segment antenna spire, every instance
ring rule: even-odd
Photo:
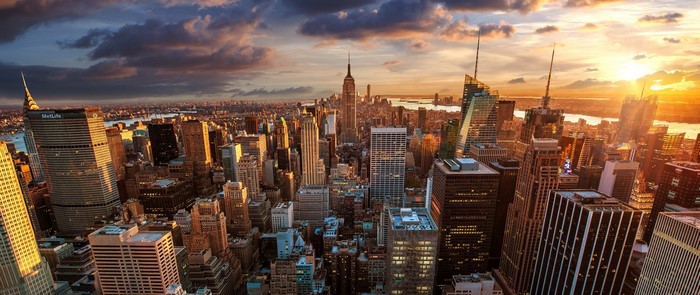
[[[548,78],[545,95],[543,98],[543,103],[542,107],[545,109],[549,109],[549,102],[551,98],[549,95],[549,93],[551,78],[553,65],[556,43],[554,43],[552,54],[549,71]]]
[[[475,65],[474,76],[474,80],[477,80],[478,66],[479,51],[480,45],[480,38],[481,30],[479,26],[477,41],[476,60]]]
[[[347,73],[346,77],[351,77],[351,73],[350,56],[350,50],[348,50],[348,66]]]
[[[643,86],[641,90],[640,99],[641,100],[643,99],[643,95],[645,90],[646,80],[646,78],[643,82]]]

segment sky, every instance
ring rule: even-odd
[[[39,104],[91,104],[186,101],[314,99],[340,92],[347,67],[349,52],[357,90],[364,96],[367,83],[372,85],[372,94],[391,95],[461,95],[465,74],[474,75],[477,32],[481,30],[478,79],[505,96],[543,96],[552,49],[556,45],[550,95],[556,97],[621,99],[627,95],[658,94],[661,100],[692,102],[700,96],[700,1],[548,0],[152,0],[0,0],[0,105],[20,104],[24,94],[19,73],[23,71],[32,94]]]

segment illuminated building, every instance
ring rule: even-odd
[[[289,132],[286,121],[285,121],[284,117],[280,117],[275,123],[275,139],[278,149],[285,149],[290,147],[289,142]]]
[[[623,102],[620,113],[618,124],[618,129],[616,139],[616,143],[626,143],[632,140],[638,141],[642,137],[646,136],[646,135],[653,123],[654,118],[658,105],[658,100],[657,96],[649,96],[644,98],[633,96],[627,96]]]
[[[104,295],[119,294],[163,294],[171,284],[180,284],[174,246],[170,232],[140,232],[135,224],[117,226],[110,225],[91,233],[88,237],[92,250],[100,286]]]
[[[455,273],[468,273],[489,271],[488,262],[498,199],[499,173],[471,158],[459,158],[440,161],[436,160],[434,164],[431,204],[431,215],[440,232],[438,251],[436,285],[448,285]]]
[[[489,87],[468,75],[465,75],[464,90],[464,97],[462,102],[461,123],[457,137],[457,141],[455,153],[455,157],[463,157],[468,156],[469,150],[472,144],[495,144],[497,139],[497,131],[496,126],[498,117],[496,103],[499,97],[497,91],[490,91]]]
[[[636,289],[635,294],[640,295],[667,294],[698,294],[700,290],[700,282],[697,278],[700,261],[700,238],[700,212],[694,211],[692,212],[665,212],[659,214],[657,224],[653,231],[649,248]]]
[[[515,108],[515,101],[511,100],[499,100],[495,103],[497,103],[497,131],[500,132],[503,126],[505,121],[513,121]]]
[[[116,180],[102,113],[98,108],[84,108],[82,109],[45,110],[28,111],[27,116],[31,125],[33,135],[41,160],[41,164],[49,189],[50,199],[59,231],[84,231],[95,227],[95,223],[111,217],[113,208],[120,204]]]
[[[421,154],[420,152],[421,158],[421,172],[423,175],[427,175],[431,168],[437,152],[438,144],[437,138],[436,138],[431,134],[425,134],[421,143]]]
[[[227,218],[221,210],[218,200],[206,199],[197,199],[190,213],[191,225],[188,233],[183,235],[185,245],[190,253],[198,252],[204,249],[210,248],[213,255],[222,258],[227,254],[228,250],[226,220]]]
[[[223,206],[225,210],[225,215],[228,222],[231,226],[232,234],[239,237],[243,237],[250,233],[251,227],[252,229],[248,208],[248,199],[247,188],[240,182],[228,182],[224,185],[223,192]]]
[[[249,154],[253,156],[257,163],[258,179],[262,178],[263,170],[263,164],[267,159],[267,145],[266,136],[261,134],[255,135],[248,135],[236,136],[233,140],[241,145],[241,150],[243,154]],[[237,181],[245,182],[239,179],[238,178]]]
[[[534,139],[526,149],[519,174],[513,202],[509,205],[499,269],[495,274],[502,287],[510,293],[524,293],[529,288],[535,263],[536,253],[547,199],[549,191],[557,189],[559,184],[558,163],[560,150],[557,140],[551,139]]]
[[[424,294],[433,294],[433,287],[436,271],[436,259],[438,248],[439,231],[426,208],[389,208],[388,213],[390,222],[388,234],[388,251],[386,277],[386,294],[411,294],[415,295]]]
[[[352,144],[358,141],[357,135],[356,110],[356,102],[355,81],[351,74],[351,67],[348,55],[348,63],[347,74],[344,78],[340,103],[340,120],[340,143],[344,144],[348,143]]]
[[[1,279],[0,284],[0,294],[54,294],[53,283],[49,266],[40,255],[31,222],[25,205],[25,201],[19,183],[12,159],[5,142],[0,142],[0,197],[2,201],[0,205],[0,246],[1,253],[0,260],[3,266],[0,270]]]
[[[541,236],[538,240],[539,246],[536,254],[537,258],[530,287],[530,294],[620,294],[622,289],[635,238],[643,213],[621,202],[615,198],[609,197],[593,190],[551,190],[547,202]]]
[[[674,160],[681,146],[684,139],[685,133],[668,133],[668,126],[653,126],[647,134],[644,144],[640,145],[639,160],[641,164],[641,170],[644,174],[646,180],[657,185],[665,164]]]
[[[318,126],[317,126],[313,115],[307,114],[301,118],[301,144],[302,176],[301,185],[320,185],[325,184],[325,168],[319,158],[319,139]]]
[[[602,193],[626,203],[629,203],[630,198],[635,181],[639,165],[637,162],[621,161],[607,161],[601,175],[598,191]]]
[[[345,240],[341,241],[337,241],[333,244],[329,254],[330,266],[329,264],[330,271],[329,275],[330,279],[330,294],[347,295],[352,295],[356,294],[356,290],[358,275],[358,266],[357,259],[359,254],[356,241],[352,240]]]
[[[370,157],[370,199],[372,204],[379,203],[388,203],[394,206],[403,206],[403,201],[405,176],[406,156],[406,136],[407,132],[405,127],[391,127],[383,128],[371,127],[371,134]]]
[[[248,154],[243,154],[240,158],[236,172],[236,178],[238,182],[242,182],[248,191],[248,195],[252,197],[256,197],[260,192],[260,185],[257,160],[256,161],[255,156]]]
[[[22,80],[25,92],[25,97],[23,107],[23,121],[25,129],[24,136],[24,140],[28,155],[33,179],[39,181],[43,181],[44,177],[38,152],[29,120],[27,116],[27,112],[30,111],[41,110],[31,95],[27,86],[23,73],[22,74]]]
[[[245,125],[245,129],[246,133],[251,135],[258,134],[259,132],[259,128],[258,117],[254,115],[250,116],[246,116],[244,119]]]
[[[502,147],[496,144],[472,144],[469,149],[468,157],[472,158],[481,163],[485,165],[489,165],[489,163],[497,162],[500,158],[507,158],[508,154],[508,149]]]

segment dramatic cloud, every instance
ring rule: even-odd
[[[566,6],[571,7],[583,7],[596,6],[606,4],[610,4],[612,3],[624,1],[625,0],[569,0],[567,1],[566,2]]]
[[[670,37],[664,37],[663,40],[669,43],[675,43],[673,44],[681,43],[681,40],[679,39],[674,38]]]
[[[519,78],[512,79],[507,82],[509,84],[519,84],[526,83],[525,79],[523,77],[519,77]]]
[[[500,10],[504,11],[515,10],[524,13],[538,10],[548,0],[442,0],[442,1],[446,7],[452,10],[465,11],[495,11]]]
[[[683,17],[684,15],[680,13],[676,12],[675,13],[671,13],[651,15],[646,15],[638,20],[640,23],[655,24],[673,24],[678,23],[679,19]]]
[[[459,20],[448,25],[440,34],[449,40],[466,40],[476,38],[481,30],[481,37],[506,38],[510,38],[515,32],[515,27],[503,21],[498,24],[488,23],[479,25],[479,28],[471,28],[464,20]]]
[[[209,7],[214,7],[228,5],[236,2],[236,0],[158,0],[162,3],[167,7],[177,6],[180,5],[195,5],[202,8]]]
[[[337,45],[337,41],[335,40],[325,40],[318,43],[313,46],[314,49],[318,49],[327,47]]]
[[[391,60],[383,63],[382,66],[389,67],[396,66],[402,64],[403,64],[403,62],[398,60]]]
[[[434,31],[436,27],[450,21],[451,15],[443,10],[439,9],[436,4],[428,0],[389,0],[384,2],[375,10],[354,9],[346,12],[320,15],[304,21],[299,28],[299,33],[310,36],[329,37],[339,39],[353,39],[362,40],[374,37],[387,37],[400,38],[415,37],[415,33],[428,33]]]
[[[559,31],[559,29],[557,26],[553,25],[549,25],[535,29],[535,33],[540,34],[554,33]]]
[[[88,55],[91,60],[116,59],[123,65],[140,69],[145,68],[157,70],[161,73],[178,73],[182,71],[197,71],[230,72],[248,69],[260,66],[269,62],[273,55],[272,49],[253,45],[250,41],[250,33],[261,22],[259,16],[260,11],[255,7],[247,7],[243,5],[214,17],[207,15],[171,23],[167,23],[157,19],[150,19],[141,24],[126,25],[116,31],[92,30],[82,37],[74,41],[64,41],[60,44],[66,48],[92,48]]]
[[[1,0],[0,3],[0,43],[13,41],[28,30],[41,25],[57,21],[76,19],[90,14],[103,8],[111,6],[116,3],[121,2],[133,2],[125,0],[101,0],[97,1],[89,0],[60,0],[40,1],[36,0],[16,1]]]
[[[611,86],[615,84],[613,81],[604,81],[598,80],[594,78],[587,78],[589,79],[582,80],[578,80],[574,82],[563,87],[561,88],[566,89],[581,89],[593,87],[604,87]]]
[[[650,56],[645,53],[640,53],[636,55],[633,58],[633,60],[641,60],[649,58]]]
[[[87,69],[84,73],[84,77],[88,79],[119,79],[128,77],[133,76],[137,74],[136,68],[127,66],[124,64],[123,60],[108,60],[96,64]]]
[[[430,43],[424,40],[420,39],[412,39],[406,44],[407,48],[413,51],[420,52],[426,51],[431,47]]]
[[[580,29],[584,31],[595,31],[599,29],[598,25],[597,25],[593,23],[585,23]]]
[[[594,72],[598,71],[598,68],[586,68],[585,72]]]
[[[284,4],[288,5],[298,11],[308,14],[332,13],[349,9],[361,7],[368,4],[376,3],[379,0],[283,0]]]
[[[263,88],[254,89],[250,91],[244,91],[239,89],[235,89],[230,92],[234,92],[234,96],[288,96],[309,94],[309,93],[313,92],[314,88],[310,86],[301,86],[299,87],[292,87],[281,89],[267,90]]]

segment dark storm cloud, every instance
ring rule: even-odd
[[[297,95],[308,94],[314,91],[314,88],[310,86],[300,86],[298,87],[291,87],[282,89],[278,89],[268,90],[264,88],[259,88],[248,91],[246,91],[239,89],[235,89],[231,91],[235,96],[282,96]]]
[[[254,68],[268,63],[272,58],[274,52],[271,48],[256,46],[250,41],[250,33],[261,23],[260,14],[262,9],[241,5],[224,11],[215,16],[205,15],[175,22],[167,22],[157,19],[150,19],[140,24],[128,24],[114,31],[93,30],[74,41],[61,41],[62,47],[79,48],[92,48],[88,55],[91,60],[119,59],[122,64],[129,67],[154,69],[163,72],[196,71],[230,72]]]
[[[510,24],[504,22],[498,23],[500,24],[488,23],[479,25],[479,28],[471,28],[463,19],[452,23],[445,28],[441,33],[446,39],[453,40],[464,40],[476,38],[480,29],[482,37],[509,38],[515,33],[515,27]]]
[[[650,15],[646,15],[637,20],[642,23],[659,24],[673,24],[678,23],[679,19],[685,16],[681,13],[676,12],[672,13],[660,14]]]
[[[63,0],[41,1],[37,0],[15,1],[8,1],[4,0],[0,2],[0,43],[11,42],[32,28],[52,22],[66,20],[77,19],[118,3],[128,3],[136,1],[122,0]]]
[[[514,10],[525,13],[537,10],[541,5],[547,2],[546,0],[443,0],[444,5],[449,9],[463,11],[492,11],[501,10],[505,11]]]
[[[598,80],[594,78],[587,78],[589,79],[582,80],[578,80],[567,85],[561,88],[566,89],[580,89],[594,87],[603,87],[610,86],[616,84],[612,81]]]
[[[376,10],[362,9],[355,9],[342,13],[332,13],[324,14],[308,19],[299,26],[299,33],[310,36],[319,36],[341,39],[366,39],[377,36],[405,38],[417,33],[425,33],[434,31],[436,27],[447,22],[450,16],[438,12],[436,4],[428,0],[390,0],[383,2]]]
[[[519,78],[512,79],[507,82],[509,84],[519,84],[526,83],[525,79],[523,77],[519,77]]]
[[[54,102],[68,100],[80,100],[92,103],[105,103],[118,99],[136,99],[146,97],[182,97],[206,94],[224,93],[229,86],[229,81],[232,77],[212,73],[200,74],[160,75],[154,71],[146,70],[138,70],[120,65],[118,61],[99,63],[87,69],[40,66],[23,66],[0,63],[0,97],[9,98],[17,98],[18,108],[23,98],[23,90],[19,71],[24,71],[29,88],[40,106],[43,102]],[[241,79],[249,79],[249,76],[240,76]]]
[[[681,43],[681,40],[676,38],[668,37],[664,37],[663,40],[669,43],[675,43],[673,44]]]
[[[559,30],[559,28],[557,26],[553,25],[549,25],[535,29],[535,33],[540,34],[544,34],[558,32]]]
[[[355,8],[378,2],[378,0],[284,0],[283,3],[302,13],[313,15],[314,14],[338,12],[343,10]]]
[[[567,0],[565,6],[572,7],[585,7],[596,6],[606,4],[614,3],[623,1],[625,0]]]

